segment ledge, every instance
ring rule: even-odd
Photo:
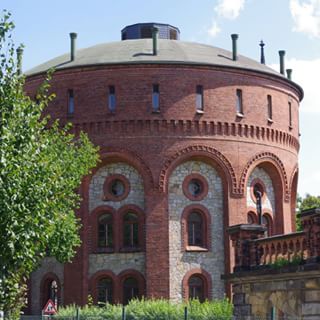
[[[209,250],[207,248],[198,246],[186,246],[185,251],[188,252],[208,252]]]

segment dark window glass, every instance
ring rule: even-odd
[[[250,224],[254,224],[255,222],[255,221],[254,217],[252,213],[248,213],[247,218],[247,223]]]
[[[131,277],[129,277],[124,281],[123,288],[123,304],[128,304],[130,300],[134,299],[135,298],[139,298],[139,289],[138,282],[135,278]]]
[[[109,86],[108,104],[109,110],[112,112],[114,112],[116,107],[116,101],[115,90],[115,86]]]
[[[104,214],[99,218],[98,231],[98,246],[102,248],[107,247],[112,248],[113,246],[113,222],[112,215],[110,214]]]
[[[173,40],[177,40],[177,31],[173,29],[170,29],[170,39]]]
[[[271,120],[272,120],[272,99],[271,95],[268,95],[267,97],[268,113],[268,119]]]
[[[200,85],[199,84],[196,88],[196,109],[202,111],[203,111],[203,87]]]
[[[159,85],[157,84],[153,84],[152,102],[152,104],[153,111],[159,111],[160,105],[160,98]]]
[[[262,218],[262,223],[267,229],[266,234],[267,236],[271,236],[271,228],[270,219],[265,215],[263,215]]]
[[[191,246],[203,246],[203,223],[202,218],[200,214],[196,212],[194,212],[189,215],[188,220],[188,245]]]
[[[204,296],[204,285],[203,280],[201,277],[197,276],[191,276],[188,283],[189,289],[189,299],[197,299],[201,302],[205,301]]]
[[[125,191],[125,187],[123,182],[121,180],[117,179],[116,179],[110,183],[110,191],[109,189],[110,194],[111,194],[116,197],[119,197],[123,195]]]
[[[203,185],[201,181],[197,179],[191,179],[188,186],[188,190],[192,196],[196,197],[200,195],[203,191]]]
[[[138,247],[139,243],[138,234],[139,234],[138,219],[137,215],[133,213],[127,213],[124,218],[124,222],[123,229],[124,227],[123,233],[124,231],[123,237],[124,247]]]
[[[291,102],[288,103],[289,115],[289,126],[292,127],[292,107]]]
[[[141,27],[141,38],[152,38],[152,27],[148,26],[143,26],[145,27]]]
[[[242,116],[243,112],[243,104],[242,95],[242,91],[241,89],[237,89],[236,92],[236,108],[237,114],[241,114]]]
[[[69,91],[68,89],[68,114],[74,114],[74,92],[71,88]]]
[[[113,299],[113,288],[112,279],[108,278],[104,278],[98,281],[98,303],[102,304],[111,303],[112,303]]]

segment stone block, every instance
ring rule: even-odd
[[[303,316],[310,315],[314,315],[319,314],[320,316],[320,300],[319,302],[307,303],[302,304],[302,314]]]
[[[320,290],[308,290],[306,291],[305,292],[305,301],[308,302],[316,302],[320,301]]]

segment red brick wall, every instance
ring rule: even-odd
[[[250,173],[257,164],[262,165],[272,178],[275,189],[279,191],[275,225],[277,233],[289,232],[293,229],[292,209],[290,203],[291,186],[291,181],[297,166],[299,145],[298,111],[299,91],[287,81],[270,75],[240,70],[215,67],[160,65],[133,65],[129,66],[112,66],[70,69],[56,72],[53,77],[51,90],[58,96],[46,111],[54,118],[60,118],[62,122],[71,121],[75,123],[75,132],[82,130],[87,132],[94,143],[100,145],[106,161],[116,153],[116,157],[136,167],[148,185],[145,189],[146,219],[146,293],[148,297],[169,297],[168,234],[168,207],[166,183],[170,174],[177,163],[191,157],[215,162],[224,182],[225,226],[247,222],[246,193],[246,182]],[[66,302],[84,303],[88,292],[87,268],[88,250],[88,205],[87,196],[88,180],[83,185],[84,202],[79,212],[83,225],[82,239],[83,245],[73,263],[65,268],[65,294],[74,298],[70,299],[66,297]],[[159,84],[160,94],[160,114],[152,113],[151,104],[152,84]],[[204,115],[196,114],[195,95],[197,85],[202,85],[204,90]],[[108,85],[114,85],[116,92],[116,113],[108,112]],[[67,117],[67,89],[74,89],[75,111],[72,117]],[[244,118],[240,118],[236,116],[236,89],[242,89]],[[32,97],[41,80],[41,76],[27,78],[26,90]],[[271,95],[273,104],[273,124],[267,122],[267,95]],[[226,236],[226,270],[230,269],[229,241]],[[289,126],[288,100],[292,105],[292,130]]]

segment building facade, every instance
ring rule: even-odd
[[[96,302],[126,303],[133,297],[162,297],[177,301],[193,297],[204,299],[222,298],[229,291],[220,275],[229,273],[234,263],[232,248],[226,229],[232,225],[258,222],[257,207],[257,191],[261,194],[262,223],[267,226],[269,236],[295,231],[295,208],[298,172],[299,130],[298,110],[303,94],[302,89],[290,79],[260,63],[237,54],[236,36],[233,36],[233,52],[205,45],[180,41],[179,29],[168,25],[150,23],[128,26],[122,30],[122,41],[104,44],[75,51],[75,34],[71,34],[71,53],[54,59],[27,72],[26,88],[30,96],[34,95],[47,70],[52,67],[56,68],[50,87],[57,97],[48,108],[47,112],[62,123],[72,122],[74,134],[85,131],[96,145],[100,146],[101,162],[91,175],[84,178],[80,191],[83,201],[77,214],[82,224],[81,235],[82,245],[71,264],[61,265],[52,258],[46,258],[30,280],[29,293],[30,312],[37,313],[51,296],[61,304],[85,304],[90,294]]]

